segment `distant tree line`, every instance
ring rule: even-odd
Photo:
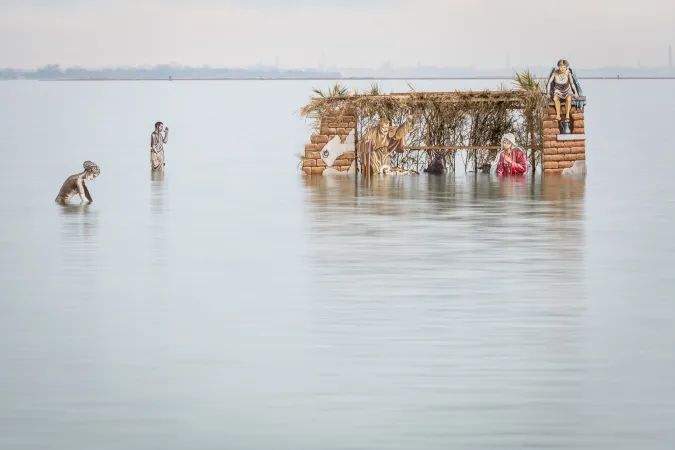
[[[478,69],[470,67],[441,67],[425,66],[396,68],[387,66],[376,69],[370,68],[356,68],[338,67],[325,71],[318,69],[295,69],[283,70],[273,66],[251,66],[243,68],[230,68],[194,67],[175,65],[160,65],[149,67],[116,67],[97,69],[90,69],[79,67],[62,68],[56,63],[32,70],[18,69],[0,69],[0,80],[25,79],[45,80],[68,79],[132,79],[205,78],[316,78],[341,79],[352,77],[378,78],[385,77],[415,78],[434,77],[498,77],[508,79],[512,78],[514,69]],[[675,68],[667,67],[635,67],[575,68],[579,78],[598,77],[630,77],[634,76],[655,77],[675,77]],[[543,77],[549,73],[550,66],[529,67],[531,72]]]
[[[175,78],[255,78],[259,77],[266,78],[343,78],[339,72],[327,72],[311,69],[302,69],[280,70],[275,67],[264,66],[243,68],[227,68],[193,67],[169,65],[160,65],[152,67],[129,67],[94,69],[89,69],[78,67],[61,68],[58,64],[52,64],[34,70],[12,69],[0,69],[0,79],[8,80],[15,79],[34,79],[39,80],[62,79],[88,79],[92,78],[117,79],[149,79],[158,78],[162,79]]]

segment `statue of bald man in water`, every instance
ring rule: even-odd
[[[55,200],[56,202],[64,205],[68,203],[75,194],[79,194],[82,203],[91,203],[93,200],[85,184],[85,180],[94,180],[100,173],[100,169],[93,161],[86,161],[83,163],[84,171],[78,174],[70,175],[63,184]]]

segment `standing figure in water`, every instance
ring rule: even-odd
[[[164,127],[163,122],[155,122],[155,129],[151,136],[151,167],[153,171],[162,170],[165,165],[164,150],[163,145],[168,142],[168,135],[169,129]],[[161,134],[164,129],[164,135]]]
[[[499,175],[521,175],[526,173],[528,169],[527,159],[523,149],[516,146],[515,135],[508,133],[502,137],[502,149],[498,154],[491,168],[491,173]]]
[[[553,69],[549,77],[546,90],[547,95],[553,98],[556,110],[556,120],[561,121],[561,100],[564,100],[566,105],[566,122],[569,122],[572,103],[572,99],[579,100],[579,88],[577,80],[569,66],[568,60],[560,59],[557,64],[557,68]]]
[[[394,152],[400,153],[404,151],[405,142],[405,138],[410,128],[411,120],[409,118],[402,124],[397,127],[391,126],[389,120],[385,118],[381,118],[376,126],[369,129],[359,141],[356,147],[362,171],[367,174],[372,173],[383,173],[384,169],[390,167],[390,155]]]
[[[72,175],[64,182],[55,201],[65,206],[75,194],[79,194],[82,203],[90,203],[93,201],[85,183],[85,180],[93,180],[100,174],[100,170],[98,166],[91,161],[86,161],[83,163],[84,171],[78,174]]]

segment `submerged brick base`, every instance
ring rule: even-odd
[[[573,106],[570,115],[570,126],[572,131],[572,135],[564,135],[573,140],[557,140],[560,133],[556,119],[555,106],[548,106],[545,111],[543,121],[543,133],[544,137],[543,160],[543,164],[544,172],[548,174],[558,174],[562,173],[564,169],[573,167],[575,161],[585,161],[585,136],[579,136],[581,139],[574,139],[573,135],[584,135],[584,113]],[[561,117],[564,119],[565,115],[565,108],[563,104]]]
[[[339,118],[336,112],[334,116],[325,117],[320,119],[320,133],[311,136],[311,144],[305,145],[305,158],[303,162],[303,171],[308,175],[321,175],[328,167],[321,156],[321,152],[327,143],[337,135],[343,144],[347,137],[356,127],[356,120],[354,115],[344,115]],[[355,152],[348,152],[343,154],[336,159],[331,167],[339,171],[348,171],[355,159]]]

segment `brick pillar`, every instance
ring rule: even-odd
[[[311,136],[311,144],[305,145],[305,159],[303,163],[303,171],[308,175],[321,175],[328,166],[323,160],[321,152],[326,144],[337,136],[343,144],[346,138],[353,129],[355,133],[356,123],[356,119],[354,113],[342,113],[338,111],[320,119],[320,132]],[[347,171],[355,159],[355,152],[341,154],[331,167],[339,171]]]
[[[570,126],[572,131],[572,135],[561,135],[558,126],[555,109],[551,102],[549,106],[545,108],[543,120],[543,133],[544,145],[543,165],[545,174],[554,173],[562,173],[565,168],[571,168],[575,161],[585,161],[585,143],[584,112],[572,106],[570,117]],[[561,117],[565,118],[565,108],[563,104]]]

